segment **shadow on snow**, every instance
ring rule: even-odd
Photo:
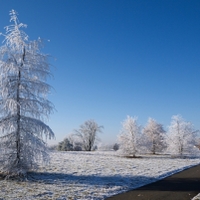
[[[28,175],[28,180],[31,182],[41,182],[45,184],[70,184],[85,185],[100,186],[110,187],[117,186],[121,186],[125,189],[126,187],[128,190],[137,188],[154,182],[159,181],[155,183],[156,187],[152,186],[150,190],[157,190],[178,191],[182,191],[184,187],[184,190],[190,191],[192,188],[192,186],[194,190],[196,186],[193,186],[198,182],[200,185],[200,179],[196,178],[193,179],[189,178],[184,179],[176,178],[175,178],[160,180],[166,177],[186,169],[189,167],[185,167],[180,169],[171,171],[156,177],[142,176],[130,176],[116,175],[112,176],[112,175],[108,176],[90,175],[67,174],[63,173],[50,173],[46,172],[42,173],[36,172],[29,172]],[[158,186],[160,181],[158,180],[164,181],[164,183],[165,187]],[[188,185],[185,187],[182,185]],[[145,187],[144,190],[146,190]]]

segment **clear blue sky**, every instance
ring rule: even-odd
[[[9,24],[9,11],[14,8],[19,14],[19,20],[29,26],[25,31],[33,41],[39,37],[52,41],[45,43],[45,48],[41,50],[54,56],[51,62],[55,67],[51,69],[55,78],[48,81],[54,88],[49,98],[54,104],[57,110],[50,117],[48,124],[54,131],[58,142],[60,141],[86,120],[93,119],[100,125],[104,125],[104,133],[99,136],[103,142],[115,142],[121,128],[121,123],[127,115],[138,116],[138,122],[144,126],[150,116],[167,127],[170,123],[172,115],[180,114],[187,120],[192,122],[196,128],[200,130],[200,0],[100,0],[0,0],[0,32],[4,32],[3,27]]]

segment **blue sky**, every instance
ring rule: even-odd
[[[121,128],[121,122],[129,115],[138,117],[138,122],[144,126],[150,116],[167,127],[170,123],[172,115],[180,114],[187,120],[192,122],[196,128],[200,129],[199,117],[200,111],[200,0],[129,0],[56,0],[1,0],[0,13],[0,32],[4,32],[3,27],[9,25],[9,11],[14,8],[19,14],[19,21],[29,25],[25,31],[32,41],[40,37],[46,40],[43,52],[52,55],[51,62],[53,66],[52,71],[54,78],[48,81],[54,89],[48,98],[54,103],[57,111],[52,114],[48,123],[55,133],[57,139],[54,143],[59,142],[88,119],[93,119],[100,125],[104,125],[104,130],[100,137],[104,143],[109,142],[115,142]]]

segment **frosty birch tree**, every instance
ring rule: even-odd
[[[37,168],[37,162],[48,162],[48,155],[46,145],[43,140],[43,136],[48,137],[50,140],[54,135],[53,131],[43,122],[51,112],[54,106],[48,101],[46,97],[50,89],[49,85],[45,83],[46,79],[50,74],[50,70],[47,55],[40,53],[41,40],[29,41],[28,36],[21,28],[25,28],[27,26],[19,22],[16,11],[12,10],[10,13],[10,19],[11,25],[5,27],[6,33],[1,35],[5,37],[3,44],[0,48],[0,107],[1,114],[0,123],[0,132],[1,136],[0,140],[1,156],[1,172],[5,173],[9,176],[15,175],[20,176],[25,176],[27,171]]]
[[[196,142],[197,138],[196,135],[198,131],[194,129],[192,123],[186,121],[179,115],[174,115],[176,116],[172,116],[172,119],[170,127],[169,125],[168,136],[169,136],[168,141],[168,150],[172,155],[181,156],[184,154],[195,154],[200,151],[198,149],[196,146]]]
[[[150,118],[149,117],[146,127],[144,127],[143,132],[143,138],[142,136],[143,141],[142,141],[144,146],[145,145],[148,150],[153,154],[156,154],[156,152],[160,152],[166,147],[165,138],[165,131],[162,125],[162,124],[157,123],[154,119]]]
[[[86,151],[91,151],[95,143],[95,141],[97,138],[97,133],[102,131],[103,126],[99,126],[94,120],[89,120],[84,123],[85,124],[80,125],[80,128],[77,130],[75,130],[75,134],[80,140],[83,146],[83,149]]]
[[[119,147],[123,154],[129,156],[135,157],[135,156],[137,152],[138,142],[137,144],[138,137],[140,134],[140,127],[137,123],[137,118],[135,117],[133,118],[129,116],[127,116],[127,117],[123,123],[122,124],[123,127],[122,132],[119,136],[118,141],[119,139]]]

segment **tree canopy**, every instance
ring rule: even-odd
[[[50,127],[43,122],[53,110],[53,104],[47,100],[47,96],[51,88],[45,81],[48,76],[50,76],[50,65],[48,61],[48,55],[42,54],[40,50],[42,42],[40,38],[38,40],[30,41],[28,35],[21,29],[26,27],[26,25],[19,22],[16,11],[12,10],[10,13],[10,19],[11,25],[5,27],[6,33],[2,34],[4,37],[3,46],[0,47],[0,113],[0,132],[1,136],[0,140],[1,156],[1,170],[10,176],[15,175],[25,175],[28,170],[37,168],[37,162],[48,162],[48,155],[43,136],[50,139],[54,137],[54,134]]]

